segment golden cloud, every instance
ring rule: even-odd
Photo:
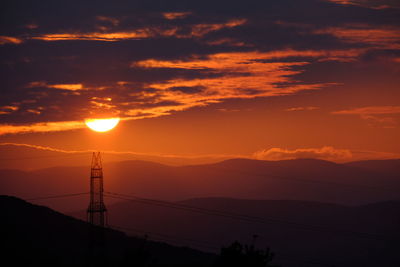
[[[266,160],[277,161],[282,160],[303,159],[307,158],[314,159],[318,159],[336,162],[340,163],[344,162],[364,160],[389,159],[396,159],[400,158],[400,154],[396,153],[374,151],[362,150],[340,149],[335,148],[331,146],[325,146],[320,148],[303,148],[293,149],[273,148],[261,150],[254,153],[251,158],[262,160]]]
[[[83,121],[62,121],[58,122],[48,122],[20,125],[0,124],[0,135],[9,134],[27,133],[38,132],[46,132],[65,131],[70,130],[81,129],[86,127]]]
[[[331,161],[347,161],[352,159],[352,152],[347,149],[337,149],[330,146],[325,146],[321,148],[303,148],[290,150],[288,149],[276,148],[272,148],[259,151],[253,154],[254,158],[262,160],[284,160],[304,158],[309,158],[326,160]]]
[[[147,38],[152,35],[144,30],[137,30],[139,31],[125,32],[121,32],[103,33],[99,32],[87,33],[64,33],[48,34],[37,36],[32,37],[32,39],[47,41],[51,41],[74,40],[83,40],[102,41],[106,41],[113,42],[128,39],[138,39]]]
[[[302,90],[319,88],[322,84],[298,85],[292,84],[286,87],[275,85],[279,83],[293,83],[291,76],[300,73],[300,71],[291,69],[296,66],[302,66],[308,64],[307,62],[263,62],[263,60],[270,59],[275,56],[269,53],[255,52],[240,52],[236,53],[221,53],[212,55],[205,59],[194,59],[187,61],[163,61],[151,59],[133,63],[131,67],[156,68],[167,68],[190,69],[203,70],[211,72],[225,74],[220,77],[197,79],[175,79],[160,83],[153,83],[148,86],[162,91],[164,95],[164,99],[175,100],[178,95],[181,98],[190,98],[197,102],[202,99],[217,100],[227,98],[253,98],[259,96],[269,96],[293,93]],[[187,96],[184,92],[172,92],[168,90],[175,87],[200,87],[205,88],[201,94]]]
[[[27,87],[29,88],[36,87],[42,87],[58,89],[62,90],[66,90],[75,91],[84,89],[82,84],[47,84],[46,82],[40,81],[36,81],[34,82],[29,83]]]
[[[19,44],[23,42],[23,40],[19,38],[8,36],[0,36],[0,45],[9,44]]]
[[[148,27],[143,28],[130,31],[118,32],[100,32],[78,33],[52,33],[36,36],[32,36],[31,39],[34,39],[46,41],[79,40],[105,41],[110,42],[133,39],[141,39],[159,37],[169,37],[173,36],[178,38],[201,37],[211,32],[220,30],[224,28],[231,28],[246,24],[246,19],[236,19],[234,20],[230,20],[224,23],[208,24],[197,24],[190,26],[191,28],[190,33],[184,34],[178,34],[180,27],[176,26],[164,26],[148,28]],[[100,17],[104,21],[109,21],[114,24],[118,22],[110,18]],[[107,29],[107,27],[103,29]]]
[[[82,84],[51,84],[53,85],[48,85],[48,87],[58,89],[67,90],[76,91],[74,90],[79,90],[83,89],[83,88]]]
[[[18,106],[14,106],[6,105],[8,106],[4,106],[0,107],[0,115],[9,114],[13,112],[18,110],[19,108]]]

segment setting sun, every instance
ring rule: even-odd
[[[120,119],[121,118],[109,118],[105,119],[87,119],[85,120],[85,124],[92,130],[98,132],[104,132],[108,131],[112,129],[119,123]]]

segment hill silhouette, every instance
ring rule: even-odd
[[[91,261],[88,249],[90,224],[59,213],[46,207],[34,205],[14,197],[6,196],[0,196],[0,205],[2,212],[1,226],[2,254],[1,261],[3,266],[87,266],[88,261]],[[198,251],[185,247],[176,247],[162,243],[150,241],[146,241],[142,238],[129,237],[121,232],[109,229],[104,229],[105,245],[103,259],[108,262],[108,266],[210,266],[214,260],[215,255]],[[137,252],[145,252],[146,265],[141,265]],[[123,265],[128,256],[132,265]],[[97,227],[96,231],[101,230]]]
[[[182,201],[176,203],[211,210],[224,211],[234,214],[242,214],[253,217],[261,218],[265,223],[252,222],[230,218],[147,204],[136,202],[121,202],[109,206],[109,224],[119,225],[129,229],[145,229],[149,231],[161,233],[170,233],[182,239],[173,243],[179,245],[186,244],[184,240],[191,239],[214,245],[205,249],[212,252],[218,252],[218,243],[227,244],[233,240],[237,240],[243,243],[250,243],[253,235],[258,235],[256,244],[261,247],[271,247],[277,253],[277,260],[285,266],[298,266],[298,264],[287,260],[287,256],[309,261],[312,259],[318,262],[330,263],[336,266],[381,266],[394,267],[400,264],[398,253],[400,246],[400,233],[397,228],[400,221],[400,201],[383,202],[359,206],[347,206],[327,203],[304,201],[258,200],[217,198],[201,198]],[[84,213],[73,213],[76,217],[84,216]]]
[[[104,182],[106,191],[130,194],[134,194],[141,197],[177,201],[191,198],[208,197],[221,197],[251,199],[303,200],[355,205],[399,199],[398,192],[400,188],[400,174],[397,168],[385,168],[390,164],[394,166],[397,161],[376,161],[373,169],[364,166],[369,164],[360,162],[353,164],[338,164],[321,160],[307,159],[276,161],[266,161],[242,159],[233,159],[211,164],[180,166],[170,166],[152,162],[142,161],[128,161],[108,163],[104,164]],[[0,193],[17,196],[25,199],[40,196],[64,194],[88,191],[89,175],[89,167],[56,167],[32,171],[6,170],[0,170]],[[77,206],[87,206],[87,197],[77,197],[76,199],[60,200],[54,200],[50,207],[63,211],[75,211]]]

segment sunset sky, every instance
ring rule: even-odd
[[[270,160],[297,158],[317,158],[341,162],[364,159],[400,158],[400,2],[396,0],[353,0],[280,0],[190,1],[186,0],[110,1],[9,1],[2,1],[0,40],[1,95],[0,100],[0,145],[20,144],[40,149],[58,149],[64,151],[97,150],[157,155],[173,155],[185,157],[245,157]],[[120,117],[121,121],[114,130],[104,133],[93,132],[85,126],[84,119]]]

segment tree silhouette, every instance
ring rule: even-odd
[[[120,262],[120,267],[139,267],[150,266],[155,263],[155,260],[151,257],[150,253],[146,251],[146,247],[148,239],[147,235],[145,235],[144,239],[143,239],[141,244],[137,247],[126,247],[125,252],[121,264]]]
[[[246,245],[244,246],[237,241],[235,241],[230,246],[221,249],[221,252],[215,262],[214,267],[223,267],[227,266],[232,267],[278,267],[278,265],[271,265],[270,262],[274,259],[274,255],[269,248],[262,250],[256,249],[254,245]]]

